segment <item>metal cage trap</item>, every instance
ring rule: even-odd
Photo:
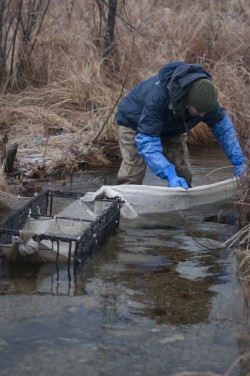
[[[103,196],[98,196],[93,203],[85,203],[83,199],[85,193],[79,193],[48,190],[37,195],[22,207],[12,213],[4,220],[0,224],[0,254],[10,261],[25,262],[58,262],[63,261],[69,264],[74,263],[74,268],[92,255],[119,226],[120,214],[120,210],[122,203],[120,197],[112,198],[107,198]]]

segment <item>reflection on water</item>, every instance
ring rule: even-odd
[[[237,230],[237,216],[232,212],[230,203],[221,203],[213,206],[163,215],[144,215],[132,221],[122,219],[119,230],[94,257],[74,273],[64,265],[0,265],[0,353],[1,375],[78,375],[168,375],[183,371],[211,371],[222,375],[240,354],[248,349],[246,333],[246,315],[242,293],[232,270],[233,264],[232,252],[221,247],[222,242]],[[234,367],[231,375],[247,375],[243,364]],[[109,172],[108,179],[114,179],[114,173]],[[151,185],[152,178],[149,174],[146,178]],[[201,170],[205,164],[193,167]],[[207,161],[207,148],[204,152]],[[194,164],[199,162],[194,157]],[[221,158],[221,165],[226,162]]]

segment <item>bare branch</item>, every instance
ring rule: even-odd
[[[120,93],[109,114],[107,118],[101,127],[99,131],[92,141],[93,143],[97,141],[98,141],[99,138],[108,122],[114,110],[123,94],[123,91],[128,78],[129,74],[132,64],[134,52],[135,40],[135,36],[133,36],[133,41],[132,45],[131,56],[125,79],[124,80],[121,89]]]

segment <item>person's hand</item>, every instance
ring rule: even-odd
[[[174,188],[181,187],[187,190],[189,188],[187,183],[185,179],[181,177],[177,176],[175,169],[173,165],[169,165],[164,171],[168,182],[168,186]]]
[[[247,168],[247,167],[246,163],[244,163],[238,166],[234,166],[234,174],[239,177],[243,175],[245,172],[246,174]]]
[[[187,183],[185,179],[177,176],[176,174],[176,177],[173,177],[170,182],[170,179],[168,182],[169,187],[181,187],[187,190],[189,189],[187,188],[189,188]]]

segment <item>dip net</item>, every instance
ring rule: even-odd
[[[231,197],[236,193],[237,179],[235,178],[231,178],[217,183],[199,186],[186,190],[182,188],[173,188],[156,186],[138,185],[129,185],[103,186],[95,192],[87,192],[82,199],[86,202],[93,201],[97,196],[102,195],[109,197],[120,197],[123,202],[121,213],[125,218],[135,218],[138,214],[151,213],[168,213],[174,211],[184,210],[199,206],[217,202]]]

